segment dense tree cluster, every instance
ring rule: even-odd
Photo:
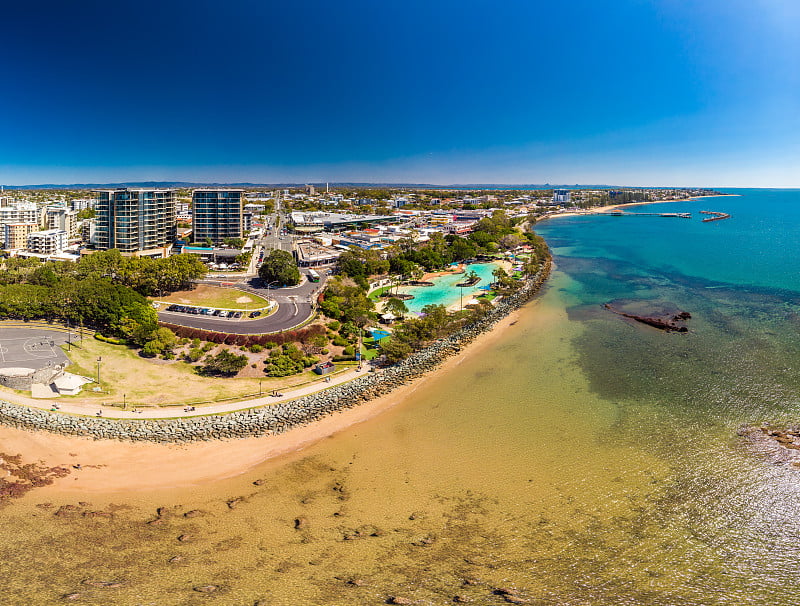
[[[145,298],[129,288],[98,278],[77,279],[70,277],[64,277],[50,287],[37,284],[10,284],[0,286],[0,317],[27,319],[58,319],[95,328],[104,332],[125,337],[138,344],[143,344],[157,327],[157,314]]]
[[[12,258],[4,260],[0,276],[0,285],[25,283],[52,286],[63,279],[103,279],[113,283],[131,288],[144,296],[152,296],[188,288],[194,280],[204,277],[206,273],[206,267],[197,255],[178,255],[162,259],[125,257],[117,250],[107,250],[83,256],[76,262],[44,262],[35,258]]]
[[[300,273],[298,268],[291,253],[278,249],[273,249],[264,259],[259,269],[259,276],[261,280],[267,283],[275,282],[279,285],[284,286],[297,285],[300,281]]]
[[[188,287],[192,279],[204,276],[205,268],[198,258],[192,255],[183,255],[162,259],[144,259],[123,257],[117,250],[111,250],[88,255],[75,262],[43,262],[38,259],[6,259],[0,269],[0,316],[25,319],[57,319],[92,327],[105,333],[125,337],[132,345],[143,346],[149,343],[146,354],[151,355],[166,352],[174,343],[174,335],[169,331],[158,333],[157,314],[144,296]]]
[[[362,327],[375,317],[374,310],[375,304],[368,296],[365,288],[348,279],[338,276],[328,281],[326,290],[320,301],[320,309],[327,317],[347,323],[352,323]]]

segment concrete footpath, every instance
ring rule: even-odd
[[[149,419],[205,416],[203,415],[228,413],[241,410],[264,407],[306,396],[352,380],[369,372],[369,366],[365,363],[360,371],[355,368],[331,375],[328,383],[323,377],[313,382],[291,390],[279,390],[279,396],[267,394],[259,397],[231,402],[196,405],[192,409],[184,405],[177,405],[124,409],[90,403],[77,403],[62,399],[36,399],[16,393],[6,389],[0,389],[0,399],[17,404],[45,410],[57,410],[62,413],[117,419]]]

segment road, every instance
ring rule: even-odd
[[[324,286],[327,277],[323,275],[319,283],[308,282],[306,273],[301,270],[303,274],[301,284],[295,287],[279,288],[271,288],[263,284],[257,276],[256,264],[260,250],[264,250],[266,256],[272,248],[293,252],[295,238],[291,235],[280,236],[280,229],[285,219],[280,207],[280,196],[276,202],[275,212],[266,223],[271,226],[271,233],[264,236],[255,243],[252,262],[248,275],[236,278],[230,277],[209,278],[201,282],[214,283],[221,281],[236,282],[239,289],[275,301],[278,305],[277,311],[267,317],[251,320],[238,320],[187,314],[176,312],[158,311],[160,322],[232,334],[257,334],[274,333],[292,329],[310,318],[314,311],[313,301]]]
[[[232,334],[259,334],[272,333],[289,330],[306,321],[314,312],[313,302],[325,283],[326,277],[322,276],[319,283],[309,282],[304,276],[300,285],[286,288],[268,288],[257,278],[248,278],[236,286],[240,289],[275,301],[278,305],[277,311],[267,317],[250,320],[239,320],[163,311],[158,311],[159,321],[166,323]]]

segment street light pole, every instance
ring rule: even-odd
[[[100,366],[102,359],[103,358],[99,356],[97,359],[97,384],[100,385]]]

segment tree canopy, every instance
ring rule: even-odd
[[[300,281],[300,272],[291,253],[277,249],[273,249],[264,259],[259,271],[259,276],[262,281],[269,283],[276,282],[280,285],[297,285]]]

